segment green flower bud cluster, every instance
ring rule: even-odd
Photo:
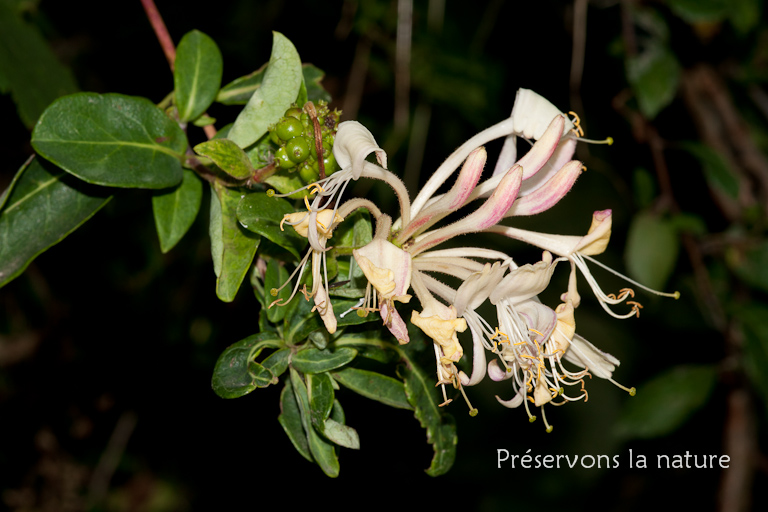
[[[275,161],[281,169],[291,172],[298,172],[303,182],[307,184],[318,180],[319,174],[318,154],[316,144],[314,122],[309,114],[294,104],[275,125],[269,128],[271,141],[279,147],[275,152]],[[322,158],[326,177],[339,169],[332,150],[340,114],[338,110],[330,111],[326,102],[321,100],[315,106],[322,139]]]

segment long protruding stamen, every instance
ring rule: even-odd
[[[546,428],[546,432],[550,434],[553,430],[553,426],[549,424],[546,418],[545,409],[544,411],[544,406],[541,406],[542,419],[543,419]]]
[[[650,288],[641,284],[618,272],[597,260],[587,255],[580,255],[585,258],[617,276],[642,289],[656,295],[678,299],[680,298],[680,292],[676,291],[672,293],[666,292],[661,292]]]
[[[611,378],[606,379],[608,380],[616,386],[625,391],[631,396],[635,396],[636,394],[636,388],[634,387],[629,388],[625,386],[622,385]]]

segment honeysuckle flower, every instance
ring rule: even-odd
[[[306,237],[310,240],[310,247],[294,273],[281,287],[288,285],[298,271],[298,277],[291,295],[286,302],[290,301],[296,293],[305,267],[310,254],[312,258],[311,271],[313,280],[312,285],[312,291],[304,292],[306,299],[312,298],[315,303],[315,309],[320,315],[328,332],[332,334],[336,332],[337,322],[328,293],[328,282],[325,253],[327,240],[332,236],[333,230],[344,218],[332,210],[322,210],[318,211],[298,212],[285,215],[281,224],[281,230],[284,224],[290,224],[299,235]],[[270,307],[284,304],[279,299],[271,303]],[[276,296],[280,289],[272,290],[272,295]]]
[[[547,430],[551,430],[542,407],[587,398],[583,377],[593,375],[610,380],[619,360],[599,350],[576,333],[574,309],[580,305],[575,269],[581,270],[604,308],[619,318],[636,314],[638,303],[628,315],[618,315],[608,308],[630,298],[632,291],[624,291],[617,297],[603,293],[588,271],[585,260],[604,251],[611,234],[611,210],[596,211],[589,232],[584,236],[549,235],[499,224],[506,218],[535,215],[554,206],[572,187],[584,168],[581,162],[572,159],[577,141],[585,141],[577,115],[566,115],[536,93],[523,89],[519,90],[510,117],[468,139],[439,166],[412,201],[400,179],[386,169],[386,155],[362,124],[347,121],[339,126],[333,151],[341,170],[309,186],[315,199],[306,202],[308,211],[285,220],[309,239],[313,261],[313,278],[320,269],[326,243],[338,221],[359,208],[366,208],[375,220],[375,235],[370,243],[351,252],[368,282],[364,298],[357,308],[364,314],[378,310],[384,323],[400,343],[409,342],[408,327],[396,308],[398,302],[407,303],[414,295],[420,305],[411,313],[410,321],[433,340],[438,385],[442,388],[444,404],[450,402],[445,385],[451,385],[460,391],[474,414],[463,387],[475,385],[487,375],[494,381],[511,381],[513,396],[509,399],[496,398],[508,408],[524,405],[530,419],[529,403],[541,408]],[[519,266],[504,252],[471,246],[441,250],[440,244],[481,231],[499,233],[545,249],[539,262]],[[382,180],[392,187],[401,209],[394,221],[367,198],[341,199],[349,182],[363,177]],[[562,303],[553,309],[539,301],[538,296],[548,286],[558,263],[566,260],[571,268],[567,291],[561,295]],[[335,329],[326,280],[314,279],[312,295],[327,327]],[[507,138],[491,177],[481,179],[488,156],[483,144],[496,138]],[[459,369],[465,354],[458,335],[469,329],[472,339],[472,370],[469,375]],[[486,300],[497,309],[495,322],[486,321],[477,311]],[[521,136],[532,142],[531,148],[518,159],[515,142]],[[437,224],[454,212],[465,212],[450,224]],[[446,193],[437,192],[459,170]],[[566,369],[564,362],[579,367],[577,371]],[[373,153],[379,165],[366,159]],[[576,393],[564,391],[578,385]],[[487,363],[486,350],[494,357]],[[437,275],[449,278],[445,283]]]

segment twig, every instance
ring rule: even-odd
[[[122,457],[129,439],[134,431],[137,421],[137,417],[136,413],[129,411],[123,413],[118,420],[106,448],[102,454],[90,480],[88,496],[88,501],[91,507],[100,504],[106,497],[110,481]]]
[[[165,55],[172,72],[173,71],[175,62],[176,52],[175,47],[165,24],[153,0],[141,0],[142,5]]]

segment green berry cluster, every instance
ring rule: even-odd
[[[278,147],[275,153],[275,161],[280,168],[293,172],[298,172],[302,180],[306,183],[317,181],[319,174],[318,154],[316,148],[314,123],[309,113],[294,104],[274,126],[270,127],[270,138]],[[338,110],[330,111],[326,102],[321,100],[315,106],[315,110],[322,137],[322,158],[326,177],[339,169],[332,150],[340,114]]]

